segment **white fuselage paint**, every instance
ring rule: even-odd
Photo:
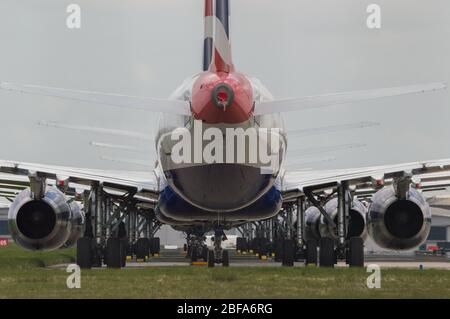
[[[167,160],[170,150],[164,142],[176,130],[182,128],[189,128],[193,121],[193,116],[181,116],[169,114],[161,114],[159,119],[158,130],[155,137],[158,160],[156,171],[160,182],[160,189],[164,189],[167,186],[172,186],[168,181],[166,177],[167,172],[174,169],[173,163]],[[253,126],[257,128],[277,129],[281,137],[281,154],[280,167],[272,176],[274,181],[273,186],[280,190],[281,186],[281,178],[283,171],[282,166],[287,148],[287,143],[284,123],[281,114],[267,114],[269,115],[255,116],[251,117],[249,121],[240,125],[227,125],[221,124],[216,126],[219,128],[230,127],[246,127]],[[190,101],[192,96],[192,90],[193,84],[198,77],[198,74],[184,81],[182,85],[177,88],[169,99],[177,100]],[[269,90],[257,79],[253,78],[248,78],[253,87],[253,95],[255,103],[273,100],[273,97]],[[182,164],[176,168],[185,168],[200,165],[204,165],[204,163],[193,163],[191,164]],[[202,207],[196,203],[191,203],[203,209],[207,209],[207,207]],[[182,198],[187,199],[182,193],[177,192]],[[210,185],[205,185],[205,187],[210,187]],[[202,181],[197,182],[202,184]]]

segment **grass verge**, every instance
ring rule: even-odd
[[[66,285],[68,273],[63,269],[50,269],[43,266],[59,263],[74,262],[74,250],[39,253],[26,252],[12,245],[0,250],[0,298],[184,298],[229,298],[233,299],[256,298],[270,299],[277,298],[450,298],[450,271],[429,269],[423,271],[407,269],[382,269],[382,289],[368,289],[366,283],[369,274],[363,269],[352,269],[344,268],[328,269],[312,267],[300,268],[260,267],[238,267],[209,269],[205,267],[152,267],[116,270],[104,269],[83,270],[81,276],[81,289],[68,289]]]

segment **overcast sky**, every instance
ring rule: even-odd
[[[446,0],[237,0],[231,0],[231,33],[234,61],[238,70],[260,78],[278,98],[441,81],[450,83],[450,1]],[[0,8],[0,80],[68,88],[164,98],[185,78],[200,71],[202,56],[203,20],[203,0],[38,0],[1,0]],[[444,92],[353,104],[330,109],[292,113],[286,119],[289,129],[299,129],[366,121],[380,122],[381,126],[353,132],[342,132],[291,141],[290,147],[298,149],[356,143],[368,145],[352,151],[317,154],[314,158],[336,157],[336,161],[307,165],[312,168],[332,168],[374,165],[450,157],[450,92]],[[130,152],[125,157],[153,163],[151,156],[153,144],[130,139],[47,128],[36,125],[39,120],[49,120],[72,124],[131,130],[150,134],[154,132],[157,115],[141,111],[130,111],[56,99],[0,92],[0,159],[94,168],[144,170],[144,166],[115,163],[101,160],[101,156],[117,157],[117,151],[86,147],[92,141],[131,145],[142,149],[144,153]],[[69,31],[66,26],[66,8],[71,3],[78,3],[82,9],[82,29]],[[378,3],[382,9],[382,30],[369,30],[366,25],[366,8],[371,3]]]

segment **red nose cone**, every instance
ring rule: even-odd
[[[251,84],[246,77],[238,73],[222,73],[204,72],[198,79],[194,85],[192,97],[192,109],[194,118],[205,122],[209,124],[216,124],[220,123],[237,124],[247,121],[252,115],[253,111],[253,92]]]

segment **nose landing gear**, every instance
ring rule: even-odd
[[[227,237],[224,232],[223,229],[216,229],[215,234],[213,238],[214,245],[214,249],[209,251],[208,254],[208,267],[214,267],[216,263],[217,264],[221,264],[225,267],[229,267],[229,255],[228,250],[223,249],[222,246],[222,241],[227,240]]]

